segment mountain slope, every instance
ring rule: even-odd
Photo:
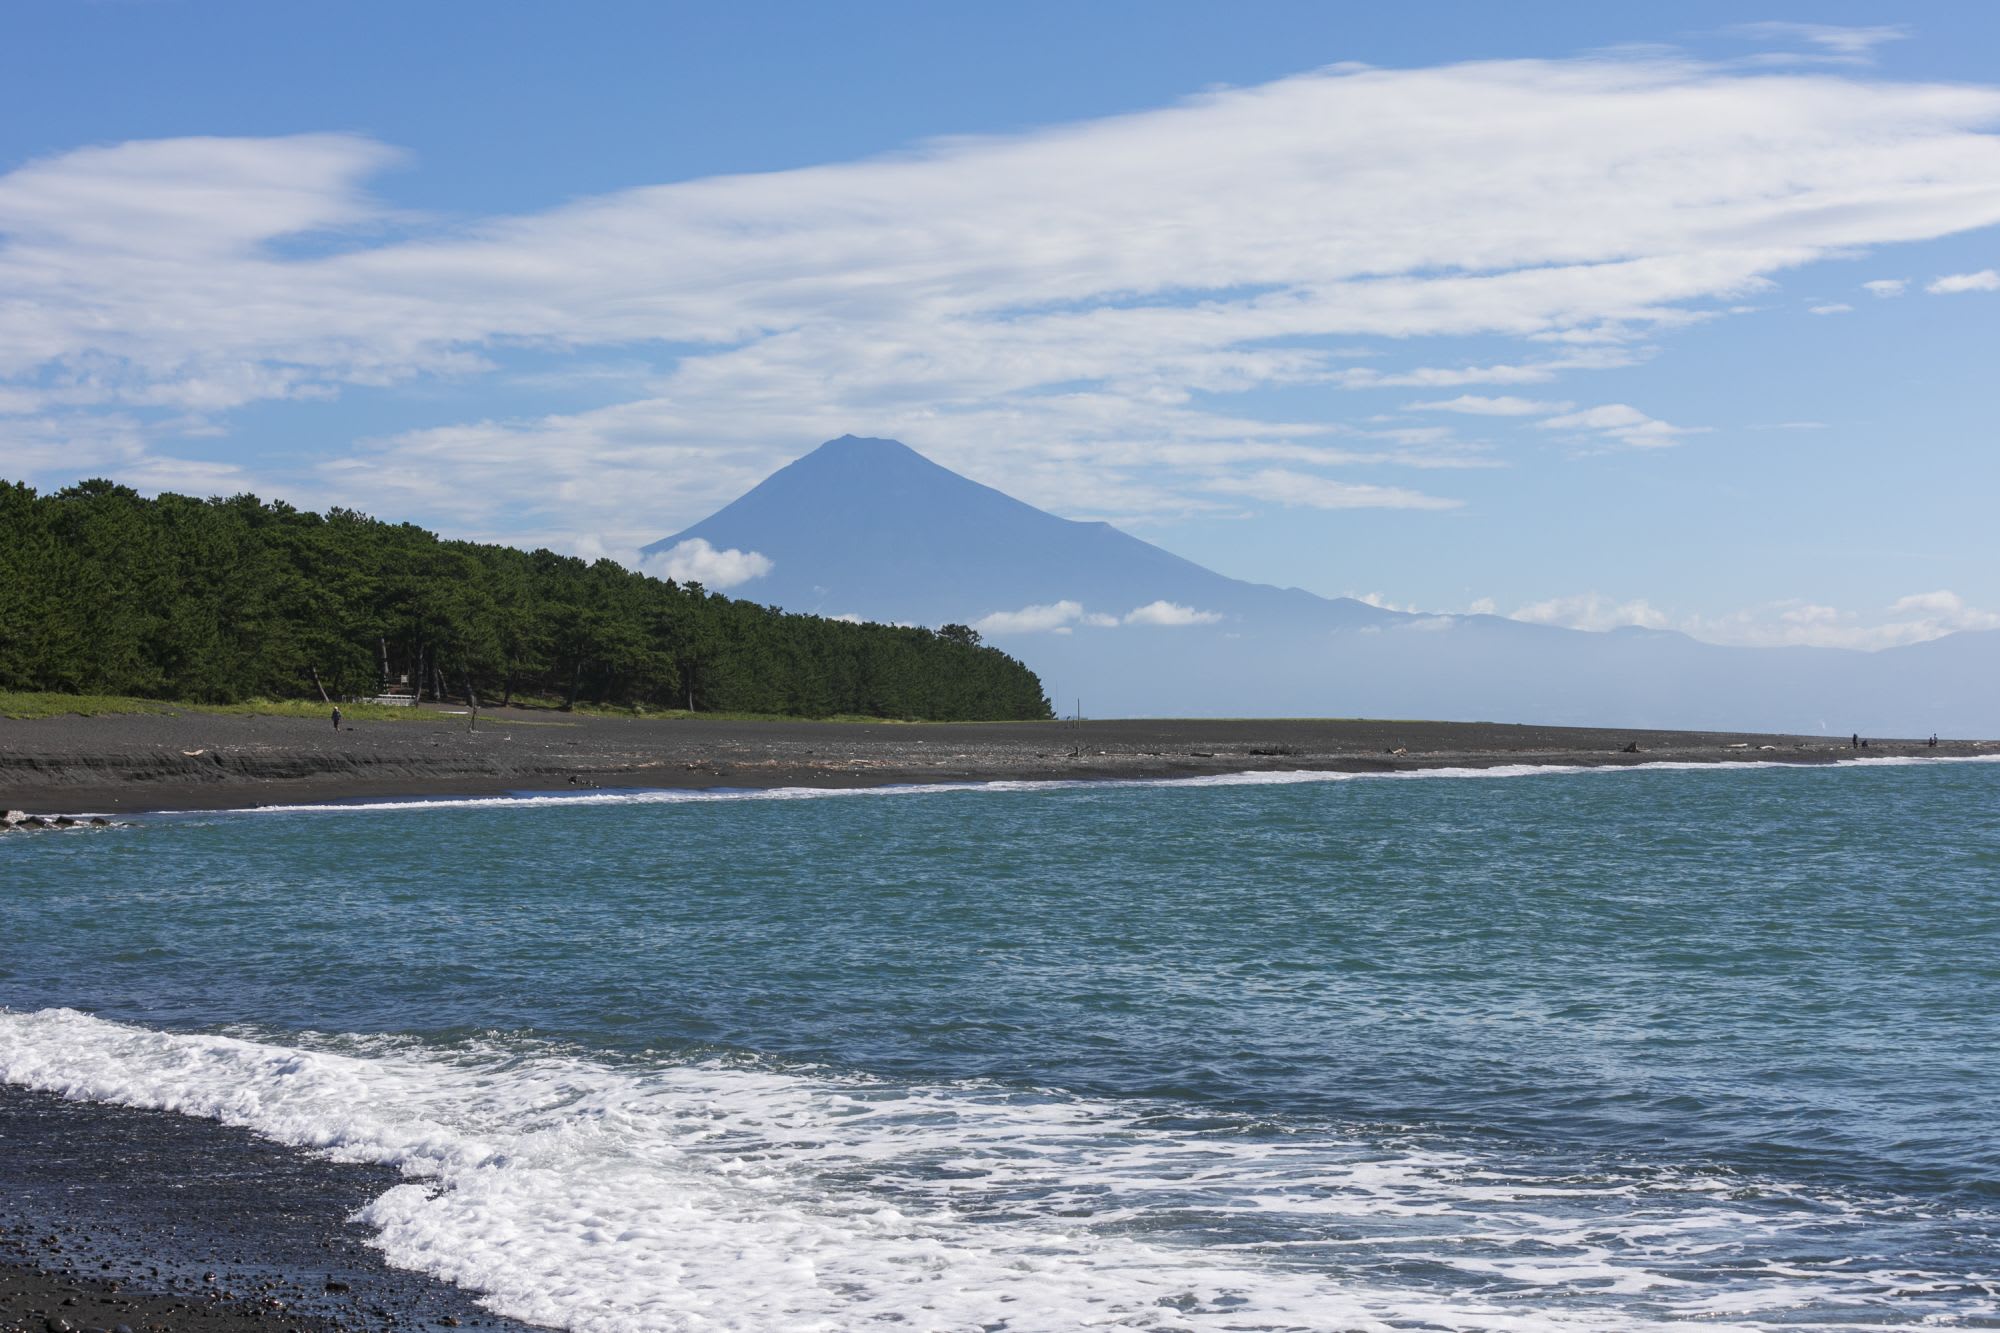
[[[1227,578],[1100,522],[1064,520],[941,467],[897,441],[846,436],[822,444],[707,519],[643,549],[642,556],[659,556],[685,541],[702,539],[717,549],[754,550],[774,562],[770,573],[736,592],[795,610],[932,624],[975,621],[994,613],[1072,600],[1095,613],[1121,615],[1158,600],[1261,619],[1308,617],[1329,623],[1375,623],[1389,614],[1350,599],[1331,600]]]
[[[657,556],[697,537],[720,550],[756,551],[772,561],[770,572],[729,592],[790,610],[925,624],[970,623],[1040,674],[1060,712],[1078,704],[1094,715],[1425,717],[1583,725],[1913,735],[2000,736],[2000,631],[1968,634],[1876,653],[1807,648],[1725,648],[1662,631],[1581,632],[1487,616],[1415,615],[1230,579],[1103,524],[1066,521],[955,474],[894,441],[849,437],[827,442],[707,519],[645,549]],[[1130,613],[1163,601],[1199,614],[1179,617]],[[1071,609],[1031,618],[1008,614],[1062,603]]]

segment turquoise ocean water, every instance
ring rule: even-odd
[[[142,817],[131,828],[0,838],[0,1075],[13,1082],[229,1120],[288,1143],[402,1166],[408,1179],[367,1210],[390,1260],[469,1284],[510,1315],[593,1329],[1512,1329],[2000,1327],[2000,763],[1908,762],[1817,768],[1745,767],[747,795],[640,794]]]

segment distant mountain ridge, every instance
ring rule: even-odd
[[[1635,629],[1591,633],[1480,615],[1415,614],[1229,578],[1102,523],[1064,520],[944,468],[896,441],[842,436],[796,460],[708,518],[643,550],[654,559],[698,538],[717,550],[755,551],[771,561],[769,572],[729,593],[793,611],[930,625],[970,623],[1040,673],[1060,712],[1079,703],[1098,716],[1371,716],[1802,732],[2000,736],[2000,631],[1971,632],[1874,653],[1822,648],[1734,648],[1702,643],[1677,632]]]
[[[1228,578],[1103,523],[1062,519],[946,469],[897,441],[848,435],[822,444],[698,524],[644,548],[641,557],[657,556],[686,541],[701,539],[718,549],[755,550],[773,561],[772,571],[738,594],[801,611],[931,624],[978,619],[1031,606],[1075,600],[1091,612],[1120,615],[1160,600],[1205,610],[1221,607],[1273,616],[1327,615],[1357,624],[1394,616],[1352,599],[1332,599]]]

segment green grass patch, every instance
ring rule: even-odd
[[[90,716],[110,714],[161,713],[174,711],[173,705],[157,701],[117,696],[0,691],[0,717],[11,719],[30,719],[71,715]]]
[[[176,711],[258,716],[294,717],[327,720],[332,706],[316,700],[254,700],[242,703],[222,705],[190,704],[176,705]],[[428,708],[379,705],[359,702],[344,702],[339,705],[345,721],[386,721],[393,722],[436,721],[438,716]]]
[[[23,720],[67,716],[196,713],[329,719],[331,708],[327,703],[304,700],[256,700],[230,704],[205,704],[156,700],[122,696],[0,691],[0,718]],[[437,715],[429,710],[356,703],[341,704],[344,719],[359,721],[435,721]]]
[[[229,705],[158,700],[123,696],[0,691],[0,718],[14,719],[131,714],[211,714],[329,719],[331,705],[315,700],[253,700]],[[495,725],[575,725],[569,718],[595,718],[670,722],[688,720],[859,723],[890,726],[940,725],[919,720],[851,714],[809,718],[771,713],[650,708],[642,705],[579,704],[565,711],[553,700],[515,699],[504,722],[495,717]],[[462,702],[426,703],[420,707],[396,707],[357,702],[340,703],[344,719],[349,721],[420,722],[465,716],[468,711]],[[519,717],[517,709],[546,713],[546,720],[532,721]]]
[[[579,702],[567,709],[556,699],[517,695],[508,707],[512,710],[546,712],[555,717],[596,718],[671,722],[688,720],[727,721],[837,722],[900,725],[925,725],[921,720],[857,714],[822,716],[730,710],[691,710],[635,704]],[[463,704],[447,705],[463,709]]]

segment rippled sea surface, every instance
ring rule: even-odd
[[[826,795],[627,795],[148,817],[127,828],[0,838],[0,1077],[78,1095],[220,1118],[303,1147],[402,1165],[407,1179],[368,1210],[389,1259],[479,1288],[499,1311],[583,1330],[1592,1329],[2000,1325],[2000,764],[1943,762],[962,789]]]

